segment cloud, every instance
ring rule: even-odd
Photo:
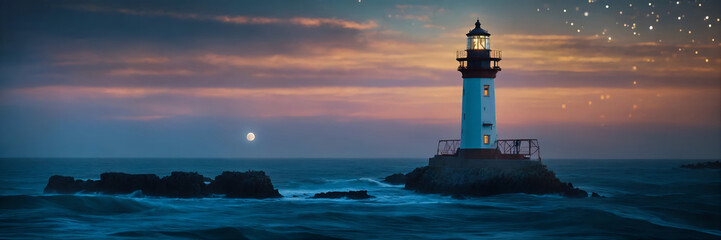
[[[336,120],[361,119],[391,120],[412,123],[435,124],[455,124],[459,121],[461,102],[461,87],[337,87],[245,88],[126,88],[54,86],[13,90],[4,94],[13,98],[71,106],[76,103],[87,102],[98,104],[97,108],[106,110],[97,113],[104,117],[107,110],[121,116],[222,116],[237,118],[325,117]],[[721,121],[721,110],[714,107],[719,101],[717,89],[637,88],[569,88],[547,87],[507,88],[498,87],[496,93],[498,122],[506,126],[549,124],[580,124],[600,126],[609,125],[640,124],[705,126],[718,126]],[[84,114],[96,114],[91,111]]]
[[[670,76],[685,79],[707,79],[718,76],[721,72],[719,68],[711,62],[707,63],[705,59],[711,57],[715,62],[721,55],[713,44],[697,44],[692,47],[708,54],[704,57],[689,53],[679,53],[679,49],[690,47],[683,44],[672,44],[649,42],[632,43],[612,41],[596,36],[544,35],[528,35],[510,34],[508,35],[497,35],[492,39],[492,43],[496,49],[503,50],[504,59],[501,63],[501,68],[529,72],[533,71],[546,72],[577,72],[602,74],[612,72],[618,77],[624,77],[629,76],[650,78],[655,77],[666,78]],[[715,82],[706,82],[705,85],[715,85]]]
[[[15,61],[11,64],[27,63],[23,66],[8,65],[2,86],[15,87],[54,85],[136,87],[233,87],[258,88],[281,87],[364,86],[392,87],[405,86],[455,86],[460,83],[453,52],[464,48],[465,29],[449,31],[436,38],[420,38],[385,22],[384,26],[365,30],[334,26],[355,23],[333,18],[283,18],[264,16],[251,17],[246,14],[193,14],[177,9],[164,11],[92,6],[82,11],[72,11],[62,8],[47,16],[58,20],[56,24],[34,26],[36,32],[48,32],[58,35],[72,35],[78,38],[42,37],[31,38],[32,52],[23,54],[42,61]],[[504,51],[499,79],[504,87],[631,87],[630,82],[639,81],[650,87],[669,86],[684,87],[718,87],[719,58],[712,57],[708,64],[701,57],[678,52],[679,45],[653,42],[629,43],[605,40],[595,36],[568,35],[493,34],[492,47]],[[391,6],[391,11],[401,11],[405,14],[424,16],[423,11],[440,12],[432,6]],[[703,53],[717,54],[718,45],[694,44]],[[79,21],[89,28],[63,30],[62,26],[77,25]],[[276,37],[279,31],[293,37],[293,42]],[[427,23],[426,28],[443,27]],[[115,11],[119,14],[94,14]],[[140,6],[136,9],[160,9]],[[140,15],[149,17],[129,17],[124,15]],[[197,12],[213,12],[198,8]],[[297,27],[303,24],[317,27]],[[188,19],[193,21],[179,21],[175,19]],[[112,32],[106,27],[113,25]]]
[[[259,25],[268,24],[290,24],[311,27],[328,26],[352,29],[361,30],[365,30],[375,28],[378,26],[374,21],[368,21],[364,23],[341,19],[329,18],[311,18],[307,17],[283,18],[258,17],[230,15],[207,15],[191,13],[183,13],[159,10],[153,11],[138,10],[123,8],[110,8],[94,5],[77,6],[75,9],[94,12],[111,12],[131,15],[146,16],[156,16],[180,19],[207,21],[215,21],[236,24],[255,24]]]
[[[146,70],[130,68],[124,69],[116,69],[109,71],[108,75],[115,76],[166,76],[185,75],[189,75],[193,74],[191,71],[183,69],[165,70]]]
[[[433,28],[443,30],[447,29],[443,26],[431,24],[424,24],[423,27],[426,28]]]
[[[120,120],[137,121],[149,121],[167,118],[169,116],[155,115],[147,115],[143,116],[111,116],[106,118],[111,119]]]
[[[430,21],[430,16],[418,15],[414,15],[407,14],[403,15],[395,15],[393,16],[397,19],[410,20],[414,20],[423,22],[427,22]]]

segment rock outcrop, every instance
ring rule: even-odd
[[[328,198],[333,199],[344,198],[357,200],[373,198],[374,196],[369,195],[368,196],[367,191],[363,190],[362,191],[358,191],[336,192],[332,192],[334,191],[329,192],[319,193],[315,194],[312,198]]]
[[[211,192],[217,194],[223,194],[227,197],[234,198],[276,198],[281,196],[277,190],[273,188],[270,178],[266,176],[264,172],[260,171],[234,172],[225,171],[220,175],[216,176],[214,181],[213,181],[207,186]]]
[[[494,168],[455,168],[433,167],[428,166],[417,168],[406,175],[405,188],[421,193],[435,193],[460,197],[465,196],[477,197],[508,193],[549,194],[560,194],[567,197],[588,197],[588,192],[573,187],[572,183],[564,183],[559,180],[552,171],[548,170],[545,166],[539,165],[510,170],[505,170]]]
[[[687,164],[679,166],[682,168],[697,169],[721,169],[721,161],[711,161],[707,162],[701,162],[694,164]]]
[[[55,175],[51,176],[46,187],[44,191],[46,192],[52,192],[64,194],[77,193],[77,192],[86,191],[93,192],[97,189],[97,185],[98,181],[89,180],[87,181],[80,180],[76,180],[72,177],[63,176]]]
[[[246,172],[224,172],[213,181],[195,172],[172,172],[170,176],[160,178],[154,174],[132,174],[112,172],[101,174],[100,180],[76,180],[72,177],[55,175],[50,178],[44,190],[45,193],[61,193],[65,194],[82,192],[87,193],[118,194],[128,194],[139,191],[148,196],[153,196],[179,198],[193,198],[206,197],[214,194],[223,195],[229,198],[276,198],[281,196],[273,186],[269,177],[263,171],[250,171]],[[209,180],[210,184],[206,184]]]
[[[395,185],[402,185],[406,183],[406,175],[401,173],[397,173],[388,176],[384,178],[383,182]]]

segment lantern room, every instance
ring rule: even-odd
[[[466,34],[468,38],[467,41],[467,50],[490,50],[490,33],[480,27],[480,22],[478,19],[475,24],[475,28],[470,31],[470,32]]]

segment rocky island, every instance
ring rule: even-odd
[[[215,195],[221,195],[228,198],[277,198],[282,197],[274,187],[269,177],[262,171],[255,171],[239,172],[225,171],[220,175],[216,176],[214,180],[193,172],[173,172],[168,176],[161,178],[154,174],[132,174],[113,172],[104,173],[100,175],[100,180],[77,180],[72,177],[56,175],[50,177],[47,185],[44,190],[45,193],[61,193],[65,194],[74,193],[128,194],[139,191],[146,196],[181,198],[194,198],[207,197]]]
[[[570,183],[561,182],[552,171],[548,170],[545,165],[538,164],[516,169],[503,169],[491,167],[465,168],[454,168],[427,166],[417,168],[408,174],[404,174],[405,180],[405,189],[421,193],[432,193],[462,197],[466,196],[473,197],[480,197],[508,193],[545,194],[558,194],[568,197],[578,197],[583,198],[589,196],[586,191],[576,188]],[[387,177],[384,181],[392,184],[397,183],[402,178],[398,173]],[[595,193],[594,197],[601,196]]]

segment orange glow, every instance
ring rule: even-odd
[[[224,115],[267,118],[278,117],[293,117],[324,116],[340,119],[381,119],[420,123],[447,124],[459,124],[461,111],[461,87],[328,87],[278,88],[117,88],[55,86],[13,90],[10,94],[47,101],[87,101],[95,99],[134,99],[128,107],[141,111],[141,116]],[[702,125],[716,125],[720,122],[721,110],[714,105],[719,101],[716,89],[688,89],[683,91],[673,88],[639,89],[556,88],[498,88],[496,92],[498,126],[538,124],[543,123],[571,123],[582,124],[595,123],[602,119],[604,123],[632,123]],[[188,104],[180,106],[171,101],[163,102],[156,98],[182,96],[190,99]],[[590,98],[597,95],[614,97],[588,107]],[[628,103],[638,101],[644,103],[644,109],[633,104],[634,114],[632,119],[628,118]],[[214,101],[221,105],[217,109],[206,105],[204,101]],[[558,102],[564,102],[559,109]],[[144,101],[153,101],[145,105]]]

